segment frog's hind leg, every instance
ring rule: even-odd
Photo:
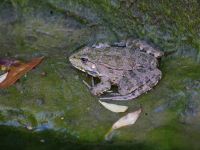
[[[125,95],[119,95],[108,97],[102,97],[99,99],[114,100],[129,100],[134,99],[141,95],[141,94],[145,93],[150,90],[152,89],[152,87],[156,85],[161,78],[161,74],[162,75],[160,70],[159,69],[155,69],[151,71],[147,71],[147,73],[142,77],[142,73],[141,76],[142,78],[146,78],[146,81],[142,82],[144,83],[139,82],[136,84],[134,84],[138,86],[133,86],[133,85],[131,86],[135,87],[132,92]]]
[[[108,78],[104,77],[102,77],[101,80],[101,82],[91,87],[90,90],[93,95],[100,95],[111,88],[111,84]]]
[[[93,85],[88,84],[84,79],[83,82],[85,85],[86,85],[93,95],[99,95],[105,92],[106,91],[107,91],[111,88],[111,84],[109,80],[106,78],[101,78],[101,82],[95,85],[93,76],[92,78],[92,82],[91,80],[92,84]]]
[[[120,100],[118,101],[130,100],[134,99],[141,95],[141,94],[146,92],[150,90],[152,88],[148,87],[150,86],[144,85],[142,86],[133,92],[129,94],[125,95],[120,95],[109,97],[102,97],[99,99],[106,100]]]
[[[141,50],[139,51],[144,51],[144,52],[154,56],[154,57],[159,58],[164,55],[164,54],[165,53],[160,50],[152,46],[145,41],[137,39],[128,39],[126,45],[126,47],[134,48],[138,48]]]

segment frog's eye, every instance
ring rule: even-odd
[[[86,58],[81,58],[82,63],[87,63],[88,59]]]

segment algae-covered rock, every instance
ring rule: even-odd
[[[116,42],[131,37],[143,39],[155,45],[167,54],[161,61],[160,68],[163,73],[163,77],[161,81],[154,89],[132,101],[115,103],[129,106],[130,110],[134,110],[142,106],[144,111],[134,126],[121,129],[113,135],[113,144],[130,143],[135,144],[139,147],[150,149],[159,148],[163,150],[176,148],[177,149],[199,149],[200,130],[200,35],[200,4],[198,0],[169,1],[127,0],[48,0],[44,1],[40,0],[35,1],[31,0],[5,0],[0,3],[0,57],[10,57],[25,61],[29,61],[32,57],[45,56],[43,63],[23,77],[16,84],[9,88],[0,90],[0,124],[3,125],[21,127],[25,129],[19,133],[26,135],[27,129],[30,134],[42,134],[39,132],[48,130],[53,131],[52,135],[61,134],[59,138],[75,140],[79,143],[85,142],[90,144],[91,142],[98,143],[104,140],[104,136],[115,121],[119,119],[124,114],[116,114],[105,110],[98,102],[98,98],[91,95],[87,88],[82,82],[83,79],[90,81],[89,77],[71,67],[68,58],[73,52],[86,45],[91,45],[100,42]]]

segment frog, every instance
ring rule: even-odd
[[[100,96],[100,99],[115,100],[131,100],[136,98],[144,93],[146,93],[154,87],[159,82],[162,77],[162,73],[159,68],[159,62],[160,58],[164,55],[164,52],[144,40],[129,38],[129,39],[118,42],[111,44],[105,43],[101,43],[94,45],[90,46],[86,46],[82,48],[77,52],[71,55],[69,58],[70,63],[76,68],[86,73],[95,78],[99,78],[100,82],[95,85],[89,87],[92,94],[96,96]],[[110,93],[110,95],[102,97],[102,95],[110,90],[112,85],[117,86],[118,89],[116,93]]]

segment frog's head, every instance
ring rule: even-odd
[[[91,55],[91,51],[87,47],[78,52],[74,54],[69,57],[69,60],[74,67],[93,76],[95,77],[99,76],[99,71],[98,73],[96,65],[92,59]]]

